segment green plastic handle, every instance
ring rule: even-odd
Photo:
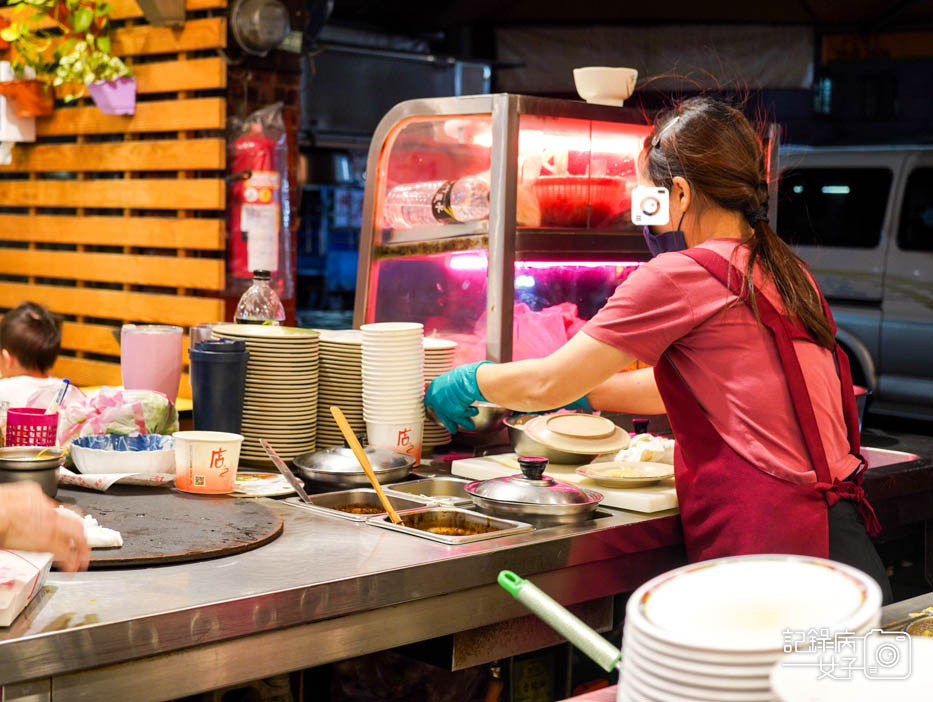
[[[522,587],[527,581],[511,571],[507,570],[503,570],[499,574],[497,579],[500,586],[508,592],[514,597],[518,597],[518,594]]]
[[[606,640],[552,598],[529,581],[520,577],[512,571],[505,570],[500,572],[497,579],[499,584],[521,603],[608,672],[615,670],[620,663],[621,653],[618,647]]]

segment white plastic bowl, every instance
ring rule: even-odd
[[[75,444],[71,445],[71,456],[78,471],[84,474],[159,474],[175,474],[175,457],[174,444],[170,442],[166,447],[158,450],[120,450],[101,448],[89,448]]]
[[[616,106],[622,106],[624,101],[630,97],[633,93],[638,74],[636,69],[620,67],[582,67],[573,70],[575,86],[580,97],[588,103]]]

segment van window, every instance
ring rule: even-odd
[[[902,250],[933,251],[933,168],[915,169],[910,175],[908,179],[898,235],[898,245]]]
[[[892,171],[884,168],[822,168],[818,169],[789,169],[782,174],[779,185],[778,208],[778,234],[791,245],[861,248],[873,248],[879,245],[884,214],[890,191]]]

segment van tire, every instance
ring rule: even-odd
[[[845,353],[849,360],[853,384],[871,389],[871,384],[868,382],[866,372],[856,355],[853,353],[851,348],[840,342],[839,346]]]

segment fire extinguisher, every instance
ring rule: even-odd
[[[274,277],[279,267],[279,246],[281,175],[276,167],[276,142],[263,134],[262,124],[257,121],[250,123],[247,132],[235,140],[231,162],[230,193],[228,208],[228,247],[229,275],[238,278],[251,278],[254,270],[269,270]]]

